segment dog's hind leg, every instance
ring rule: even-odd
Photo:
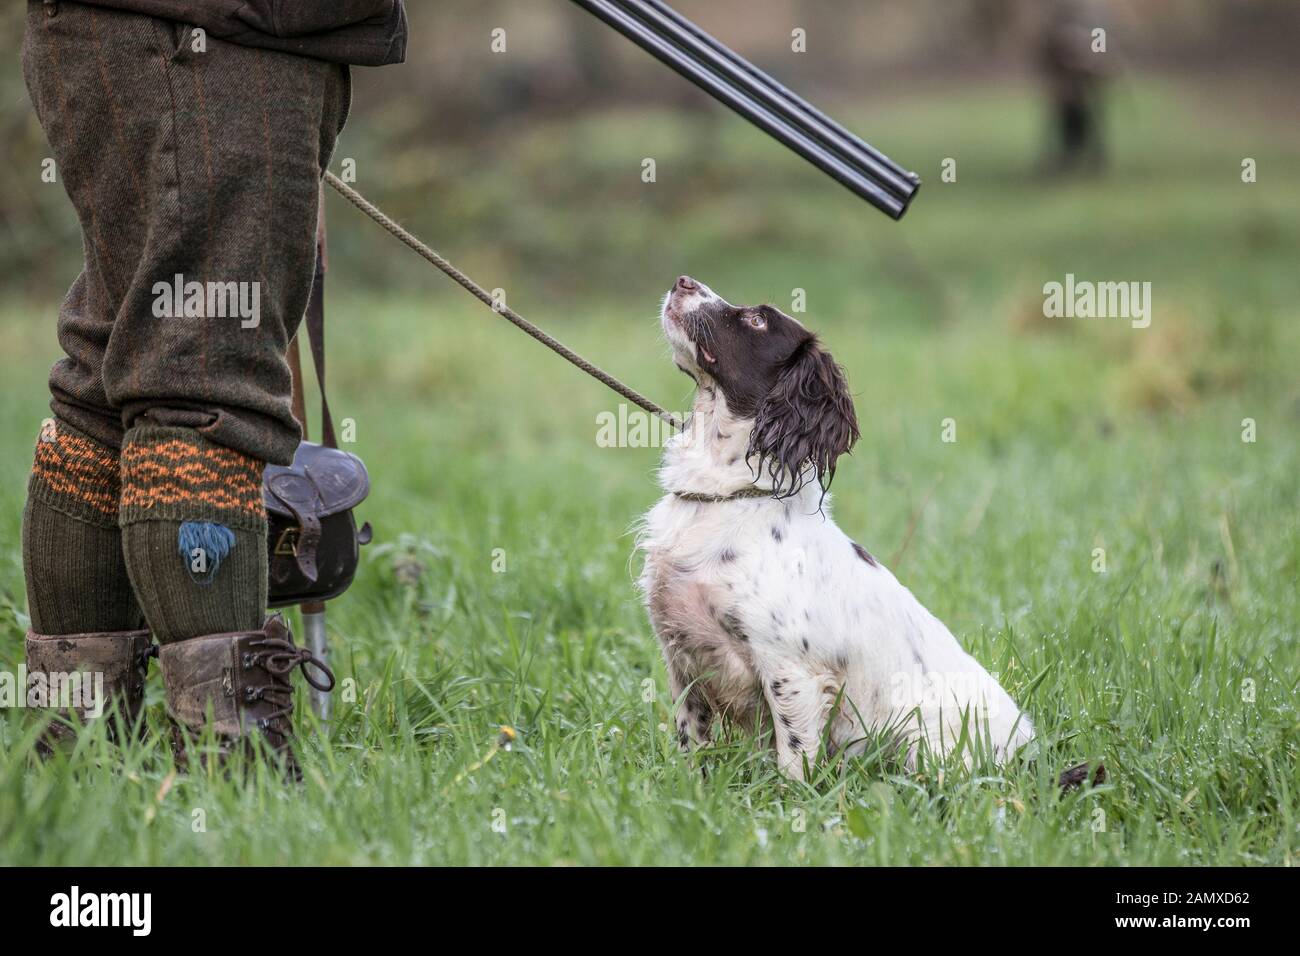
[[[693,684],[675,657],[671,644],[664,642],[663,649],[668,678],[669,692],[676,709],[674,716],[678,742],[683,752],[688,752],[710,740],[714,718],[714,711],[698,681]]]

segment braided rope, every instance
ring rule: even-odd
[[[438,253],[400,225],[331,172],[327,171],[324,180],[333,188],[375,222],[494,311],[574,365],[631,402],[678,429],[684,427],[678,419],[648,399],[582,357],[549,334],[524,318],[503,303],[497,303],[490,294]]]

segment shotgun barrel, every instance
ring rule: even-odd
[[[918,190],[920,182],[917,174],[904,168],[767,74],[753,65],[661,0],[615,0],[628,8],[644,8],[655,24],[667,22],[658,32],[676,28],[692,39],[691,49],[697,49],[697,44],[706,48],[706,57],[710,62],[723,61],[727,72],[732,75],[739,73],[739,82],[751,89],[765,102],[770,103],[825,144],[845,153],[862,170],[876,176],[906,202]]]
[[[836,124],[830,125],[809,105],[716,41],[707,42],[703,31],[681,17],[633,0],[573,0],[579,5],[802,157],[894,219],[901,218],[919,186],[919,179]]]

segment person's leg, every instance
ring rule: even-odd
[[[300,434],[290,410],[290,379],[284,352],[305,308],[313,271],[319,180],[345,115],[349,92],[346,70],[336,65],[207,39],[205,52],[194,50],[188,29],[164,20],[65,3],[39,34],[47,72],[41,114],[47,130],[63,130],[69,161],[64,179],[83,220],[89,258],[101,263],[105,290],[116,308],[101,367],[105,400],[122,415],[120,528],[126,567],[148,624],[159,641],[170,712],[191,726],[205,703],[216,706],[218,731],[238,737],[247,726],[245,708],[199,674],[220,657],[228,667],[239,635],[266,634],[266,519],[260,496],[263,464],[291,462]],[[168,650],[200,638],[206,651],[202,665]],[[51,379],[56,415],[70,404],[60,367]],[[57,96],[59,86],[74,89],[76,96]]]
[[[108,400],[123,411],[122,524],[127,567],[151,627],[162,646],[212,633],[254,630],[261,626],[266,606],[266,521],[260,481],[264,463],[290,464],[301,435],[291,410],[287,346],[305,310],[313,276],[320,181],[346,108],[346,71],[338,65],[207,39],[205,52],[194,52],[183,29],[174,53],[156,59],[140,83],[166,90],[155,117],[123,119],[125,141],[137,141],[136,123],[163,124],[147,158],[155,200],[147,238],[108,343],[104,378]],[[128,34],[156,21],[126,17],[121,30]],[[122,89],[120,101],[136,94]]]
[[[75,709],[82,721],[103,716],[116,706],[129,726],[140,713],[151,641],[129,581],[117,526],[119,480],[117,452],[62,421],[50,420],[38,438],[22,526],[22,551],[31,625],[25,644],[29,702],[62,713]],[[41,745],[48,750],[56,740],[71,738],[71,727],[59,719],[51,723]],[[69,685],[71,693],[59,694],[54,689]],[[76,684],[62,683],[73,674]]]
[[[26,640],[26,662],[31,689],[38,695],[64,674],[102,675],[104,696],[122,698],[127,716],[134,718],[142,702],[148,634],[125,567],[119,521],[121,420],[105,394],[101,370],[117,307],[107,290],[102,258],[92,253],[92,237],[109,225],[114,203],[95,205],[79,202],[73,182],[80,183],[93,165],[98,125],[90,124],[78,132],[83,141],[79,150],[69,148],[70,129],[63,109],[78,71],[65,67],[66,46],[52,40],[51,21],[42,4],[31,3],[22,61],[33,104],[53,146],[59,177],[74,199],[86,238],[87,262],[59,308],[58,335],[67,356],[55,365],[50,378],[55,417],[40,425],[22,524],[22,554],[31,628]],[[85,719],[101,711],[100,703],[83,698],[78,701],[45,700],[49,707],[62,710],[70,703]],[[66,737],[66,728],[57,722],[51,726],[51,737]]]
[[[117,450],[56,419],[47,421],[37,442],[22,526],[22,551],[32,631],[43,635],[137,630],[143,626],[143,617],[131,588],[121,546],[122,536],[118,526],[119,458]]]

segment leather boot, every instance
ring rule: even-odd
[[[187,763],[181,727],[196,737],[208,723],[208,713],[211,709],[211,728],[222,742],[221,757],[259,733],[274,751],[284,755],[293,769],[291,748],[293,697],[290,679],[293,668],[301,667],[305,679],[313,688],[328,692],[334,688],[334,673],[307,648],[296,646],[283,616],[273,613],[260,630],[205,635],[163,645],[159,655],[166,692],[167,712],[174,722],[174,740],[178,762]]]
[[[148,661],[154,650],[149,630],[49,635],[27,632],[25,644],[28,701],[58,712],[60,717],[50,724],[37,746],[46,754],[63,743],[75,740],[75,730],[65,721],[74,710],[83,723],[116,710],[122,723],[121,728],[110,727],[110,735],[133,726],[142,708]],[[75,700],[66,695],[73,689],[79,690]]]

